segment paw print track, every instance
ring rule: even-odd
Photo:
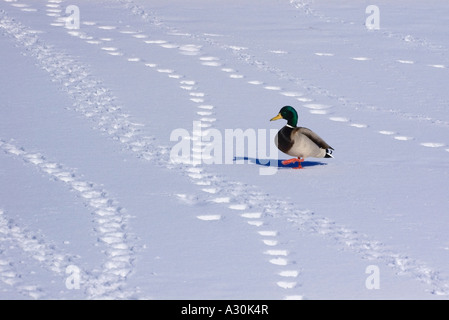
[[[292,266],[297,264],[295,262],[289,261],[289,251],[281,248],[279,248],[279,232],[275,230],[266,229],[267,223],[264,221],[262,212],[246,212],[241,214],[241,217],[245,219],[247,223],[257,228],[258,228],[257,233],[261,238],[262,243],[268,248],[262,253],[268,257],[269,263],[278,267],[281,268],[278,272],[279,280],[275,283],[279,287],[286,290],[286,293],[283,298],[288,300],[292,299],[303,299],[303,295],[298,295],[291,291],[296,291],[299,286],[297,280],[300,271],[292,269]],[[258,229],[264,226],[264,229]]]
[[[443,143],[435,142],[424,142],[419,145],[430,148],[439,148],[447,146]]]
[[[23,253],[31,257],[41,265],[62,277],[63,266],[70,262],[68,258],[62,254],[58,253],[54,248],[43,241],[36,235],[18,225],[8,218],[6,213],[0,208],[0,251],[1,255],[0,262],[0,281],[4,283],[23,296],[34,299],[43,299],[47,297],[45,291],[33,282],[24,274],[17,270],[16,265],[17,258],[9,260],[8,256],[14,253],[7,253],[12,248],[17,247],[21,249]],[[4,246],[6,243],[8,247]]]
[[[133,269],[134,252],[133,245],[129,242],[132,237],[126,230],[127,220],[126,210],[114,199],[108,196],[106,191],[92,183],[79,178],[73,169],[66,168],[61,164],[49,160],[39,153],[30,153],[25,150],[3,140],[0,140],[0,149],[10,155],[16,156],[23,161],[33,165],[42,172],[67,185],[69,189],[76,192],[90,210],[93,218],[94,230],[98,235],[98,241],[106,247],[104,253],[106,260],[102,266],[102,273],[96,278],[89,277],[87,293],[89,297],[94,299],[105,298],[130,298],[132,293],[126,292],[123,288],[129,275]],[[60,262],[68,259],[54,254],[36,243],[24,241],[17,241],[21,243],[27,243],[26,251],[37,251],[33,256],[42,256],[41,260],[46,261],[50,268],[58,273],[62,273]]]

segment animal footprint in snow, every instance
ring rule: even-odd
[[[263,242],[263,243],[268,246],[275,246],[279,243],[278,242],[277,240],[265,239],[261,241]]]
[[[211,123],[216,121],[216,118],[207,117],[203,117],[199,120],[203,122],[207,122]],[[203,113],[204,115],[204,112]]]
[[[186,85],[192,86],[196,84],[197,83],[193,80],[183,80],[179,82],[181,83],[179,84]]]
[[[174,73],[175,71],[171,69],[166,69],[160,68],[156,70],[157,72],[167,74],[169,75]]]
[[[175,44],[165,43],[163,44],[161,44],[160,47],[168,49],[172,49],[179,48],[179,46]]]
[[[19,8],[24,8],[29,6],[27,4],[13,3],[15,4],[11,4],[11,6]]]
[[[397,133],[393,131],[384,130],[379,131],[380,134],[387,135],[393,135]]]
[[[264,223],[263,221],[259,220],[262,216],[262,213],[258,212],[253,212],[255,213],[245,213],[241,214],[241,217],[248,219],[247,223],[254,226],[259,227],[263,225]]]
[[[221,220],[221,215],[217,215],[219,214],[215,215],[199,215],[196,217],[200,220],[207,221],[214,221]]]
[[[263,83],[262,81],[254,80],[250,81],[248,81],[249,84],[256,85],[262,85]]]
[[[437,148],[444,147],[445,145],[444,143],[428,142],[424,142],[426,143],[421,143],[422,146],[432,148]]]
[[[102,47],[101,50],[108,51],[117,51],[118,49],[114,47]]]
[[[211,105],[201,105],[199,106],[198,107],[198,108],[207,110],[211,110],[215,107]]]
[[[280,92],[280,94],[288,97],[299,97],[303,95],[303,93],[297,92],[283,91],[285,92]]]
[[[263,253],[265,254],[273,256],[286,256],[288,255],[288,251],[286,250],[268,250]]]
[[[330,107],[331,106],[321,104],[304,104],[303,106],[309,109],[309,112],[312,114],[327,114],[328,112],[327,108],[328,110]]]
[[[97,44],[102,44],[102,41],[98,40],[87,40],[86,43],[91,44],[95,44],[99,45]]]
[[[264,88],[267,90],[277,91],[282,89],[281,87],[277,86],[265,86]]]
[[[337,122],[349,122],[350,120],[348,118],[342,117],[330,117],[329,120]]]
[[[394,138],[395,140],[404,141],[408,141],[413,140],[413,137],[405,136],[395,136]]]
[[[112,52],[108,52],[109,55],[114,56],[123,56],[123,53],[116,51]]]
[[[216,188],[203,188],[202,191],[207,193],[214,194],[218,192],[218,189]]]
[[[275,283],[280,287],[286,289],[293,289],[298,283],[295,281],[279,281]]]
[[[263,221],[255,220],[254,220],[247,221],[248,224],[254,226],[259,227],[265,224],[264,223]]]
[[[255,213],[245,213],[241,214],[242,217],[248,219],[260,219],[262,217],[262,213],[258,212],[253,212]]]
[[[209,56],[206,56],[198,58],[202,61],[216,61],[220,59],[217,57]]]
[[[278,232],[276,231],[258,231],[259,234],[263,236],[273,236],[271,237],[277,236]]]
[[[229,48],[235,51],[247,50],[248,49],[247,47],[235,46],[229,46]]]
[[[272,53],[277,54],[286,54],[289,52],[282,50],[271,50],[268,52]]]
[[[167,43],[167,41],[163,40],[145,40],[144,42],[148,44],[159,44],[159,45]]]
[[[365,57],[353,57],[350,59],[357,61],[367,61],[371,60],[371,58]]]
[[[334,54],[332,53],[326,53],[318,52],[314,54],[318,56],[323,56],[327,57],[334,56]]]
[[[143,34],[135,34],[131,36],[137,39],[144,39],[148,38],[148,36]]]
[[[204,97],[205,95],[205,93],[199,92],[193,92],[189,93],[190,96],[197,97]]]
[[[34,8],[23,8],[19,10],[22,10],[20,11],[27,12],[37,12],[38,10]],[[46,15],[48,15],[56,17],[59,17],[60,15],[60,13],[56,12],[51,13],[51,12]]]
[[[349,125],[356,128],[366,128],[369,126],[365,124],[356,123],[352,123],[352,124]]]
[[[276,265],[283,266],[287,265],[288,264],[288,260],[284,258],[278,257],[279,258],[270,259],[269,262]]]
[[[181,54],[186,55],[198,55],[200,52],[201,46],[190,44],[186,45],[182,45],[179,49]]]
[[[200,179],[204,178],[204,175],[202,173],[202,169],[193,167],[194,168],[189,168],[187,171],[189,172],[188,176],[193,179]]]
[[[209,201],[216,203],[228,203],[230,202],[230,198],[228,197],[217,197],[219,198],[215,198]]]
[[[213,114],[213,112],[207,111],[197,111],[197,114],[200,116],[209,116]]]
[[[445,65],[439,64],[430,64],[432,65],[427,65],[430,67],[442,69],[445,69],[446,67]]]
[[[206,57],[200,57],[201,64],[205,66],[212,66],[214,67],[221,66],[221,63],[219,62],[219,58],[215,57],[208,56]]]
[[[185,203],[190,205],[194,205],[199,203],[199,200],[197,196],[184,194],[176,194],[176,197],[181,201]]]
[[[246,204],[233,204],[229,206],[229,209],[236,210],[245,210],[247,208]]]
[[[408,60],[395,60],[399,63],[406,64],[414,64],[414,61]]]
[[[99,29],[106,30],[114,30],[117,28],[114,26],[110,26],[104,25],[106,26],[98,26]]]
[[[285,270],[280,272],[279,271],[279,275],[283,277],[291,277],[296,278],[299,274],[299,272],[295,270]]]

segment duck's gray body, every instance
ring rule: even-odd
[[[320,158],[326,158],[331,157],[331,152],[329,151],[334,149],[326,143],[323,139],[310,129],[302,127],[293,127],[286,124],[278,133],[275,138],[275,143],[279,150],[291,156],[305,159],[309,157]]]

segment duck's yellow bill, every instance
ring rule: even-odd
[[[279,112],[279,114],[271,119],[269,120],[272,121],[282,119],[284,118],[282,116]]]

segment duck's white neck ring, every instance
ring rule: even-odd
[[[285,125],[290,128],[294,128],[294,127],[288,124]]]

